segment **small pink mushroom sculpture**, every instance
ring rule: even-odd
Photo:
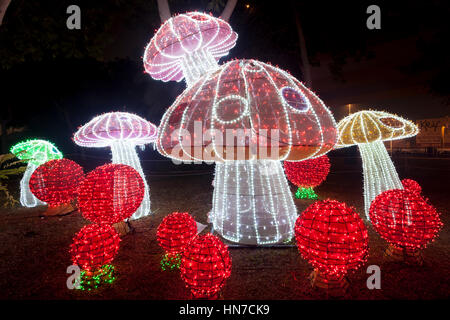
[[[149,188],[146,181],[135,147],[140,146],[154,142],[157,136],[157,126],[134,114],[123,112],[110,112],[95,117],[76,132],[73,139],[77,145],[85,147],[111,147],[112,155],[112,163],[129,165],[138,171],[144,181],[145,192],[144,197],[140,206],[133,214],[130,219],[133,220],[141,218],[151,213],[150,206]]]
[[[165,81],[181,81],[184,77],[188,85],[192,84],[194,81],[207,72],[218,67],[217,61],[222,57],[228,54],[229,50],[234,47],[237,39],[237,35],[226,21],[204,13],[196,12],[188,12],[188,13],[176,15],[169,19],[160,27],[147,46],[143,57],[145,70],[155,79]]]

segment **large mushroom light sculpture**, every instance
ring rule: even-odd
[[[212,211],[210,217],[216,231],[228,240],[244,244],[259,245],[283,242],[292,238],[297,213],[280,160],[299,161],[323,155],[334,147],[337,137],[336,123],[331,113],[321,100],[290,74],[276,67],[254,60],[233,60],[206,74],[185,90],[163,116],[158,130],[157,149],[162,155],[177,160],[215,162],[216,168]]]
[[[291,239],[297,212],[279,160],[297,161],[320,156],[333,148],[337,136],[334,118],[321,100],[285,71],[254,60],[235,60],[219,66],[217,62],[235,46],[237,35],[226,21],[204,13],[191,12],[172,17],[161,26],[146,47],[143,59],[145,69],[155,80],[170,81],[186,80],[187,88],[166,112],[160,124],[157,148],[162,155],[178,160],[216,162],[216,168],[212,211],[210,216],[216,230],[225,238],[234,242],[249,244],[267,244],[281,242]],[[224,138],[229,132],[232,137],[225,143]]]
[[[97,116],[80,128],[75,134],[73,140],[78,145],[86,147],[111,147],[112,155],[112,163],[129,165],[135,169],[141,176],[144,182],[145,191],[143,200],[140,206],[133,214],[130,219],[133,220],[141,218],[150,214],[150,204],[149,189],[138,157],[135,148],[137,146],[144,146],[155,141],[157,134],[157,129],[155,125],[134,114],[123,112],[111,112]]]
[[[364,195],[365,213],[368,220],[370,220],[369,215],[370,205],[376,196],[387,190],[396,189],[404,189],[393,163],[388,154],[383,141],[396,140],[411,137],[417,135],[418,131],[418,127],[412,122],[395,115],[386,112],[378,111],[366,110],[354,113],[344,118],[338,124],[339,137],[336,146],[337,148],[357,145],[360,151],[363,164],[364,186]]]

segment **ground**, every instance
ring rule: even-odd
[[[132,222],[135,232],[122,237],[119,253],[114,261],[119,276],[113,284],[104,286],[94,292],[66,289],[66,269],[71,263],[68,249],[76,232],[89,222],[78,212],[62,217],[41,217],[44,208],[26,208],[0,209],[0,258],[0,299],[187,299],[190,293],[184,286],[178,271],[161,271],[159,263],[163,253],[156,240],[156,229],[164,216],[174,211],[189,211],[197,221],[206,224],[206,214],[211,208],[213,167],[195,171],[195,165],[191,175],[161,176],[147,172],[154,215]],[[369,222],[365,221],[369,234],[369,244],[370,248],[368,262],[360,269],[348,276],[352,284],[344,299],[448,299],[450,290],[450,226],[448,181],[450,177],[448,166],[450,159],[395,157],[394,161],[401,177],[415,179],[422,185],[424,194],[439,211],[444,225],[437,238],[422,252],[426,263],[421,267],[395,262],[388,262],[382,255],[388,244],[374,231]],[[296,247],[278,248],[233,248],[229,249],[232,259],[232,273],[221,293],[224,299],[328,299],[326,293],[309,285],[308,277],[312,270],[311,266],[300,257]],[[327,179],[316,191],[321,199],[329,198],[343,201],[352,206],[363,216],[362,173],[360,158],[331,157],[331,172]],[[381,290],[369,290],[366,286],[366,267],[374,264],[381,267]],[[313,201],[295,199],[299,214]],[[9,183],[10,188],[17,188],[17,179]]]

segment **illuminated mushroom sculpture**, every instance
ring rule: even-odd
[[[45,163],[50,160],[58,159],[62,159],[63,157],[62,153],[50,142],[44,140],[34,139],[20,142],[11,147],[10,152],[14,154],[18,158],[27,162],[27,166],[20,183],[20,202],[22,206],[29,207],[34,207],[40,205],[44,205],[46,203],[36,198],[30,190],[29,183],[30,178],[35,170],[38,166]]]
[[[188,13],[176,15],[166,21],[157,31],[147,46],[143,57],[145,70],[155,79],[165,81],[180,81],[184,78],[189,86],[208,71],[217,69],[218,66],[217,61],[222,57],[228,54],[229,50],[235,45],[237,39],[237,35],[226,21],[204,13],[196,12],[188,12]]]
[[[418,127],[412,122],[395,115],[386,112],[378,111],[367,110],[354,113],[341,120],[338,124],[339,138],[338,136],[337,148],[357,145],[360,151],[363,164],[364,184],[364,198],[365,214],[369,221],[369,211],[371,203],[377,195],[387,190],[396,189],[404,189],[393,163],[388,154],[383,141],[396,140],[411,137],[417,135],[418,131]]]
[[[319,98],[294,77],[279,68],[254,60],[233,60],[204,75],[181,94],[163,116],[158,130],[157,149],[163,155],[176,160],[215,162],[216,166],[214,185],[213,206],[210,217],[214,227],[224,238],[234,242],[255,245],[260,245],[283,242],[292,238],[297,213],[280,160],[299,161],[320,156],[333,149],[337,138],[336,124],[331,113]]]
[[[150,214],[150,204],[149,189],[138,157],[135,148],[137,146],[144,146],[155,141],[157,134],[157,129],[155,125],[134,114],[123,112],[111,112],[97,116],[80,128],[75,134],[73,140],[78,145],[86,147],[111,147],[112,155],[112,163],[129,165],[138,171],[144,181],[145,187],[144,197],[140,206],[133,214],[130,219],[133,220],[141,218]]]
[[[165,81],[180,81],[185,78],[188,87],[177,99],[164,115],[160,125],[157,145],[159,153],[176,160],[216,162],[214,186],[213,206],[210,217],[216,230],[226,239],[236,242],[250,244],[267,244],[280,242],[291,239],[297,213],[279,160],[297,161],[320,156],[332,149],[336,141],[336,124],[331,114],[319,98],[286,72],[272,66],[253,60],[232,61],[220,66],[216,62],[236,44],[237,36],[226,21],[197,11],[171,17],[161,26],[147,46],[143,57],[145,70],[155,79]],[[229,134],[228,141],[224,143],[224,137]]]

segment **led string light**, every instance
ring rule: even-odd
[[[405,179],[401,180],[402,185],[405,190],[412,192],[418,195],[421,195],[422,191],[422,189],[418,182],[414,180],[410,179]]]
[[[117,232],[110,225],[104,224],[92,224],[83,227],[75,236],[70,248],[70,252],[73,264],[79,265],[82,269],[80,277],[80,285],[79,289],[84,290],[91,290],[96,289],[101,285],[105,283],[111,283],[115,280],[114,267],[110,264],[116,255],[119,249],[119,244],[121,240]]]
[[[274,149],[280,151],[271,159],[298,161],[323,155],[333,148],[337,138],[336,124],[332,115],[322,102],[296,79],[279,69],[255,60],[233,60],[221,66],[214,73],[208,73],[181,94],[163,116],[158,134],[157,147],[159,152],[165,156],[177,160],[223,161],[236,159],[234,154],[227,155],[224,149],[227,145],[225,134],[227,129],[236,131],[240,129],[251,133],[256,149]],[[194,153],[192,138],[195,120],[202,123],[200,135],[207,136],[207,132],[216,129],[224,134],[220,139],[215,131],[211,138],[211,147],[205,139],[199,141],[200,154]],[[258,159],[259,155],[250,152],[248,141],[242,148],[246,151],[244,160]],[[212,158],[206,158],[204,150],[209,146],[214,150]],[[293,97],[282,94],[285,87],[296,92]],[[280,130],[280,137],[271,137],[271,129]],[[262,68],[260,72],[247,72],[254,67]],[[261,160],[266,159],[267,155],[261,155]],[[306,110],[299,106],[308,105]],[[178,132],[178,136],[174,137],[173,132]],[[191,139],[185,134],[189,131]]]
[[[368,254],[368,232],[362,220],[356,212],[345,204],[334,200],[324,200],[318,201],[309,206],[297,219],[295,227],[295,234],[299,251],[304,259],[306,259],[314,268],[312,277],[313,285],[329,289],[346,286],[344,277],[351,271],[358,269],[366,261]]]
[[[417,256],[419,250],[426,247],[435,237],[442,226],[442,223],[436,209],[418,194],[407,190],[400,190],[397,189],[385,191],[378,195],[372,203],[370,209],[370,217],[374,228],[380,236],[389,242],[388,254],[396,254],[396,251],[403,251],[404,254],[411,256]]]
[[[121,164],[106,164],[95,169],[88,174],[83,182],[79,185],[78,196],[78,205],[80,210],[85,218],[96,223],[114,224],[128,218],[139,208],[144,196],[145,189],[143,179],[135,169],[130,166]]]
[[[227,240],[245,244],[261,245],[277,243],[289,240],[293,237],[293,227],[298,214],[294,203],[280,162],[274,160],[254,161],[227,161],[223,163],[216,163],[216,168],[214,184],[213,205],[210,218],[216,231]]]
[[[284,170],[289,181],[298,187],[296,194],[296,198],[307,199],[318,199],[318,197],[312,188],[319,186],[326,178],[329,172],[330,166],[329,158],[326,154],[320,157],[299,162],[294,162],[284,161]]]
[[[80,274],[80,288],[78,289],[91,291],[96,289],[103,284],[109,284],[113,283],[116,279],[115,273],[115,269],[113,265],[104,265],[94,271],[82,270]]]
[[[205,75],[181,94],[163,116],[158,134],[157,147],[161,154],[177,160],[216,161],[216,179],[211,216],[215,229],[225,238],[232,241],[251,244],[268,244],[285,241],[292,237],[296,212],[285,177],[271,177],[269,185],[263,173],[270,167],[271,173],[282,174],[281,164],[275,165],[273,161],[289,158],[295,162],[324,154],[333,147],[337,139],[336,124],[330,112],[320,100],[297,80],[282,70],[255,60],[234,60]],[[204,138],[208,131],[216,129],[224,133],[228,130],[243,130],[249,133],[249,141],[255,142],[256,150],[271,149],[279,152],[276,156],[252,152],[247,140],[241,148],[246,156],[240,160],[252,160],[247,163],[232,164],[236,157],[224,151],[223,137],[211,136],[211,146],[206,145],[205,138],[197,144],[199,136]],[[282,134],[278,137],[268,135],[269,129],[280,129]],[[195,131],[194,121],[198,121],[202,124],[200,132]],[[208,148],[212,151],[212,158],[204,158]],[[231,179],[239,174],[243,179]],[[240,185],[243,181],[249,181],[244,185]],[[291,230],[286,230],[286,226],[291,226]],[[261,205],[262,199],[268,202]],[[226,184],[221,186],[218,181]]]
[[[353,145],[358,145],[363,163],[364,187],[364,198],[365,212],[367,219],[370,219],[369,214],[370,205],[377,195],[387,190],[404,188],[384,145],[383,141],[396,140],[411,137],[417,135],[418,131],[418,127],[412,122],[392,114],[380,111],[365,110],[357,112],[350,115],[341,120],[338,124],[339,137],[336,147],[345,147]]]
[[[228,54],[229,50],[234,47],[237,39],[237,35],[226,21],[204,13],[196,12],[189,12],[187,13],[174,16],[166,21],[157,31],[146,48],[144,54],[143,58],[145,70],[156,80],[169,81],[180,81],[184,78],[189,86],[193,84],[197,79],[206,73],[219,67],[217,63],[220,58]]]
[[[49,208],[53,208],[64,204],[68,204],[77,197],[77,188],[84,178],[83,168],[73,161],[68,159],[54,159],[56,160],[51,160],[41,165],[35,169],[29,180],[29,189],[36,198],[48,204]]]
[[[90,172],[79,186],[77,191],[79,208],[84,217],[95,223],[85,226],[76,235],[70,248],[73,264],[77,264],[82,268],[80,290],[90,290],[98,288],[101,284],[112,283],[115,279],[115,267],[110,264],[119,250],[120,236],[111,225],[129,218],[139,206],[144,196],[144,182],[139,173],[132,167],[121,164],[105,164]]]
[[[35,207],[41,205],[45,205],[46,203],[40,200],[34,196],[30,189],[29,185],[29,181],[33,173],[36,169],[39,166],[37,166],[31,162],[27,164],[27,167],[20,182],[20,202],[22,206],[29,207]]]
[[[113,227],[107,224],[91,224],[83,227],[75,236],[71,245],[70,250],[73,264],[79,265],[82,269],[90,271],[96,270],[97,268],[110,264],[118,252],[119,248],[119,244],[121,240],[118,234]]]
[[[144,198],[140,206],[133,214],[130,219],[135,220],[151,214],[151,206],[148,185],[135,149],[136,146],[144,146],[145,144],[152,143],[156,140],[157,133],[157,129],[155,125],[134,114],[122,112],[111,112],[105,114],[99,115],[83,126],[75,133],[73,140],[78,145],[86,147],[111,147],[112,155],[112,162],[118,164],[124,164],[133,167],[141,176],[143,180],[145,188]]]
[[[197,234],[197,225],[194,219],[186,212],[181,213],[179,212],[173,212],[165,217],[157,229],[157,239],[159,244],[166,252],[161,262],[162,270],[172,269],[176,269],[180,267],[181,259],[181,254],[185,249],[190,240],[192,240]]]
[[[207,131],[217,128],[224,132],[225,128],[240,129],[245,122],[244,130],[248,130],[251,142],[261,138],[268,138],[269,144],[259,144],[262,148],[272,147],[283,152],[277,159],[284,159],[291,154],[293,138],[302,139],[312,130],[317,137],[312,141],[302,141],[301,145],[294,146],[296,150],[310,149],[300,155],[291,155],[295,161],[327,153],[336,142],[336,124],[332,115],[323,103],[297,80],[287,73],[277,68],[252,60],[237,60],[220,67],[204,50],[200,42],[185,43],[194,27],[189,20],[184,20],[177,16],[162,26],[147,47],[144,59],[146,70],[156,79],[180,81],[185,75],[188,86],[184,93],[179,96],[163,117],[160,127],[168,129],[165,133],[170,147],[173,142],[173,134],[178,130],[177,151],[173,148],[168,150],[164,144],[158,144],[158,151],[164,155],[179,160],[205,161],[202,146],[200,156],[192,151],[192,139],[185,132],[193,133],[193,120],[203,121],[203,130],[200,134],[203,139]],[[225,238],[253,244],[267,244],[288,240],[292,237],[296,211],[284,176],[267,178],[267,167],[276,167],[275,172],[280,173],[281,164],[274,165],[273,161],[265,162],[266,156],[261,156],[260,160],[235,165],[229,161],[216,163],[216,181],[225,181],[226,186],[215,185],[211,215],[214,226]],[[276,141],[264,132],[271,129],[270,120],[277,125],[281,119],[288,138]],[[220,144],[213,133],[211,138],[214,157],[207,160],[231,160],[216,148]],[[269,120],[269,124],[262,124],[253,118],[260,113],[265,118],[267,112],[271,113],[273,103],[278,103],[278,109]],[[241,188],[237,178],[228,185],[228,172],[237,177],[243,174],[242,181],[251,181]],[[296,114],[304,118],[297,131],[291,129],[290,121],[296,127]],[[153,65],[160,58],[160,54],[167,58],[164,63],[148,66],[149,56]],[[197,31],[195,40],[203,40],[204,31]],[[250,154],[247,160],[255,160],[259,157]],[[165,44],[158,47],[164,33],[167,37],[163,39]],[[199,134],[194,132],[194,146]],[[183,29],[183,37],[179,37],[179,29]],[[195,101],[202,101],[205,105],[196,105]],[[240,83],[244,84],[243,91],[239,89]],[[265,79],[269,83],[262,83],[260,78]],[[211,17],[199,19],[209,21]],[[202,64],[195,61],[201,58]],[[264,101],[258,101],[260,95]],[[235,105],[234,111],[229,107]],[[261,106],[263,110],[256,112]],[[183,154],[180,158],[178,150]]]
[[[55,145],[50,142],[43,140],[35,139],[19,142],[10,148],[10,152],[14,154],[19,159],[27,162],[27,167],[20,182],[20,202],[22,206],[29,207],[34,207],[40,205],[45,205],[45,202],[41,201],[34,196],[30,190],[29,185],[29,181],[35,169],[40,165],[50,160],[57,159],[62,159],[63,157],[62,153],[57,149]]]
[[[228,248],[216,237],[209,233],[204,235],[198,235],[190,241],[182,255],[180,271],[181,271],[181,276],[187,286],[191,291],[193,297],[197,299],[212,299],[216,298],[219,291],[220,291],[231,274],[231,259],[229,256]]]

